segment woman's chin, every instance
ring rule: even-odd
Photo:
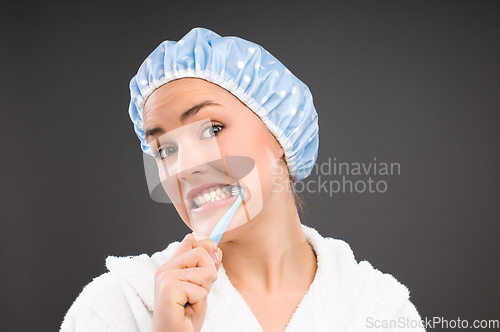
[[[192,228],[195,233],[201,235],[208,237],[216,226],[219,221],[227,210],[220,208],[218,209],[212,209],[205,211],[201,213],[190,213],[189,216]]]
[[[208,237],[221,219],[228,210],[227,205],[226,208],[212,209],[203,213],[194,214],[190,214],[191,227],[195,233]],[[225,233],[233,230],[238,228],[242,225],[248,223],[244,204],[241,204],[236,211],[234,215],[227,226]]]

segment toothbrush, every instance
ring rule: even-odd
[[[209,237],[212,241],[213,240],[217,246],[230,221],[234,215],[237,209],[240,205],[243,199],[244,195],[244,189],[239,186],[233,186],[232,191],[232,196],[239,196],[229,209],[219,221],[215,227],[212,231]],[[190,302],[186,302],[183,307],[185,308]]]
[[[243,199],[244,195],[244,188],[237,186],[233,186],[232,191],[232,196],[239,196],[236,200],[225,214],[219,221],[211,233],[209,237],[212,240],[218,245],[219,242],[229,223]]]

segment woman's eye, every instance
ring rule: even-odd
[[[204,139],[213,137],[217,135],[222,131],[223,127],[222,125],[216,124],[212,124],[212,125],[204,130],[202,134],[202,138],[204,138]]]
[[[171,147],[161,148],[159,151],[159,155],[161,159],[164,159],[177,152],[177,147],[169,146]]]

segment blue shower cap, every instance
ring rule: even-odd
[[[144,131],[143,107],[148,97],[159,87],[173,80],[186,77],[199,78],[215,84],[229,91],[259,116],[284,149],[285,158],[289,172],[298,182],[310,174],[317,157],[319,141],[318,115],[313,104],[312,96],[307,86],[290,72],[284,65],[261,46],[237,37],[222,37],[214,32],[204,28],[194,28],[179,41],[164,41],[150,54],[140,67],[137,74],[130,81],[131,100],[129,108],[129,115],[134,124],[135,131],[141,142],[141,148],[146,153],[152,156]]]

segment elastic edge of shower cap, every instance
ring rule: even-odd
[[[182,78],[200,78],[226,89],[257,114],[282,146],[289,171],[296,181],[302,180],[310,174],[317,158],[319,143],[319,134],[318,115],[314,106],[312,95],[308,87],[288,70],[280,61],[258,44],[234,36],[222,37],[209,29],[201,28],[194,28],[178,41],[164,41],[144,60],[137,73],[130,81],[131,100],[129,106],[129,114],[134,126],[135,132],[141,142],[141,150],[151,155],[144,131],[143,107],[148,97],[159,87],[171,81]]]

